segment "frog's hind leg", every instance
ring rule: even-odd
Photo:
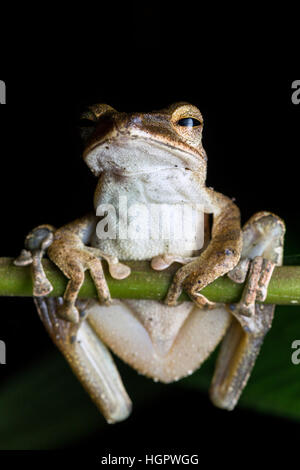
[[[131,411],[131,402],[125,390],[121,379],[110,353],[106,347],[96,335],[84,317],[80,324],[73,324],[64,320],[57,316],[57,312],[58,308],[62,302],[62,299],[40,297],[35,299],[35,303],[40,317],[50,336],[67,360],[80,381],[104,416],[109,423],[121,421],[127,418]]]
[[[240,303],[226,307],[234,317],[222,343],[213,378],[210,391],[211,399],[216,406],[230,410],[234,408],[242,391],[246,384],[258,355],[265,336],[271,327],[275,306],[271,305],[256,304],[256,300],[265,300],[268,286],[275,265],[281,265],[283,256],[283,241],[285,230],[284,222],[274,214],[266,212],[261,212],[254,215],[243,228],[243,247],[239,264],[227,275],[236,282],[243,283],[249,273]]]

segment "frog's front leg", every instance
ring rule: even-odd
[[[118,262],[117,258],[107,255],[103,252],[95,248],[84,245],[88,243],[92,233],[94,233],[97,220],[95,216],[91,214],[68,224],[57,230],[54,234],[54,238],[52,243],[48,249],[48,255],[53,262],[57,265],[69,280],[63,298],[64,302],[59,308],[58,315],[65,320],[75,323],[79,322],[79,313],[75,304],[81,287],[83,283],[85,270],[89,270],[96,287],[100,303],[109,304],[111,299],[103,271],[101,259],[105,259],[108,262],[110,274],[117,279],[122,279],[126,277],[130,274],[130,268]]]
[[[285,230],[284,222],[276,215],[266,212],[261,212],[253,216],[245,226],[243,230],[243,246],[240,263],[227,275],[236,282],[244,282],[248,272],[248,277],[241,300],[237,305],[229,305],[228,310],[235,316],[223,341],[218,358],[210,392],[213,403],[217,406],[231,410],[236,404],[242,391],[246,384],[266,334],[271,327],[275,305],[269,305],[255,304],[256,300],[264,301],[266,297],[268,285],[275,265],[281,265],[283,254],[283,241]]]
[[[238,262],[240,257],[242,245],[242,235],[240,223],[240,213],[238,208],[231,200],[220,194],[215,193],[215,198],[219,198],[217,205],[217,209],[214,217],[211,237],[211,241],[205,250],[196,258],[178,270],[175,275],[165,301],[169,305],[176,305],[178,299],[183,289],[187,292],[194,302],[200,307],[208,307],[212,308],[216,306],[199,292],[205,287],[216,279],[232,270]]]

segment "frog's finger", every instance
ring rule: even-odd
[[[111,302],[111,298],[108,286],[105,277],[102,266],[101,260],[95,257],[93,260],[88,263],[88,265],[90,272],[92,278],[95,284],[100,302],[105,303],[103,304],[109,305]]]

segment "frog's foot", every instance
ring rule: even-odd
[[[80,314],[76,305],[77,298],[85,277],[85,271],[89,270],[97,291],[98,297],[100,302],[106,305],[111,305],[111,298],[109,290],[102,267],[101,259],[105,259],[108,263],[111,276],[117,279],[122,279],[126,277],[130,274],[130,268],[119,262],[117,258],[109,256],[97,249],[79,244],[75,247],[70,248],[62,240],[58,239],[53,244],[49,252],[49,256],[61,270],[69,280],[63,297],[64,303],[58,307],[57,312],[61,319],[74,323],[78,323],[80,319]]]
[[[51,244],[53,240],[53,233],[56,229],[50,225],[41,225],[32,230],[27,236],[25,240],[25,249],[22,250],[18,258],[13,261],[16,266],[25,266],[31,264],[31,269],[33,285],[33,295],[36,297],[44,296],[50,293],[54,289],[46,276],[42,264],[42,259],[47,249]]]
[[[266,305],[256,304],[256,300],[262,301],[266,299],[267,291],[274,267],[282,263],[283,251],[283,240],[285,228],[281,219],[273,214],[267,213],[259,213],[252,217],[243,230],[243,247],[241,259],[237,266],[227,275],[236,282],[244,282],[249,272],[241,299],[238,304],[227,306],[227,310],[235,316],[224,338],[218,358],[210,392],[212,401],[216,406],[230,410],[234,408],[253,368],[265,336],[271,328],[275,305]]]
[[[185,289],[191,298],[197,305],[200,308],[204,308],[211,309],[216,308],[217,304],[208,300],[206,297],[199,292],[200,282],[192,283],[190,282],[189,277],[195,273],[195,267],[197,268],[199,257],[183,257],[176,255],[171,255],[167,254],[154,257],[151,261],[151,267],[156,270],[162,270],[168,268],[172,263],[176,262],[181,264],[184,266],[175,273],[171,287],[169,289],[165,302],[169,306],[173,306],[177,305],[179,297],[184,289]]]
[[[266,300],[268,286],[273,273],[274,267],[282,263],[283,249],[283,240],[285,229],[283,221],[274,214],[266,212],[261,212],[252,217],[243,229],[243,246],[240,260],[236,267],[228,273],[228,277],[235,282],[240,283],[246,282],[242,297],[239,303],[231,310],[237,315],[247,316],[252,317],[255,312],[255,300],[262,301]]]

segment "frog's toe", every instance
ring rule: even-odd
[[[98,297],[100,302],[106,305],[110,305],[111,297],[107,282],[104,274],[102,264],[100,259],[94,257],[89,262],[88,267],[96,288],[97,289]]]
[[[244,283],[246,279],[249,267],[250,262],[250,258],[242,258],[238,263],[234,269],[230,271],[227,275],[231,280],[237,283]]]
[[[176,306],[178,303],[178,299],[183,291],[182,282],[178,280],[174,279],[174,280],[168,291],[167,295],[165,299],[165,304],[169,306]]]
[[[230,311],[242,322],[245,321],[245,317],[254,318],[255,314],[256,300],[263,301],[266,299],[268,286],[275,266],[275,263],[260,256],[256,256],[251,262],[248,277],[240,301],[235,305],[229,307]]]
[[[271,261],[264,258],[260,276],[257,289],[256,298],[258,300],[262,302],[266,300],[268,287],[275,267],[277,265]]]
[[[195,292],[191,291],[193,292],[189,292],[189,295],[194,302],[199,308],[204,309],[214,309],[219,305],[216,303],[211,301],[205,297],[205,296],[198,292],[199,293]]]
[[[58,307],[57,314],[60,318],[69,322],[74,323],[74,324],[79,323],[79,319],[80,317],[78,309],[73,305],[68,305],[68,302],[65,301],[63,304]]]

